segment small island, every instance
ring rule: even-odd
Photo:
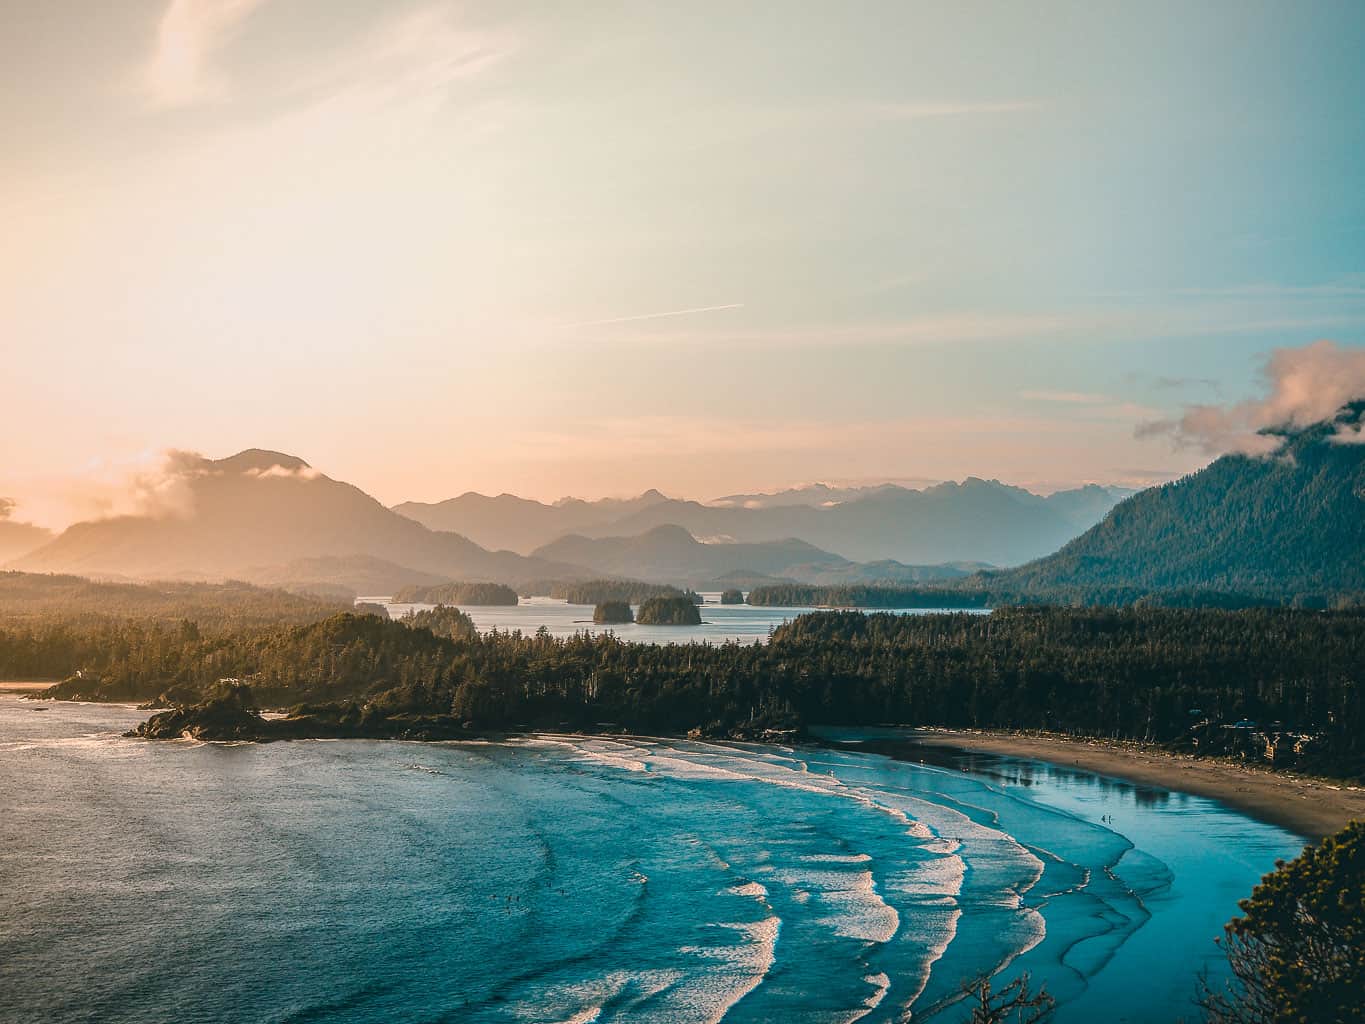
[[[647,600],[641,605],[636,620],[639,624],[654,625],[672,625],[681,626],[701,624],[701,617],[697,605],[688,596],[654,597]]]
[[[744,596],[741,590],[735,588],[731,588],[723,591],[720,596],[720,603],[723,605],[738,605],[744,603]]]
[[[517,591],[503,584],[484,582],[454,582],[430,586],[411,586],[402,588],[393,596],[393,602],[400,604],[415,604],[419,603],[456,606],[515,606],[520,603]]]
[[[457,608],[439,603],[435,608],[410,612],[400,620],[406,627],[427,629],[437,636],[457,640],[477,636],[477,631],[471,618],[465,613]]]
[[[605,601],[597,604],[594,610],[593,619],[594,624],[632,624],[635,620],[630,604],[625,601]]]

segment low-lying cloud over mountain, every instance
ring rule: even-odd
[[[494,553],[457,534],[433,531],[390,510],[354,486],[327,477],[297,457],[254,449],[218,461],[183,452],[171,453],[160,471],[137,482],[138,512],[76,523],[54,540],[14,560],[13,567],[33,571],[139,578],[235,578],[306,584],[305,571],[316,570],[326,582],[373,586],[391,577],[401,584],[431,577],[509,581],[565,575],[575,569],[504,551]]]
[[[1192,405],[1177,419],[1152,422],[1138,428],[1138,436],[1169,435],[1177,447],[1192,447],[1213,455],[1228,453],[1267,455],[1278,451],[1283,443],[1282,431],[1299,431],[1311,425],[1331,421],[1352,401],[1365,398],[1365,350],[1344,348],[1327,339],[1299,348],[1279,348],[1273,352],[1262,371],[1270,390],[1266,396],[1229,405]],[[1365,443],[1358,421],[1338,423],[1327,438],[1333,443]]]
[[[1273,436],[1276,455],[1233,453],[1178,481],[1143,491],[1116,507],[1105,520],[1054,554],[1019,568],[986,574],[974,581],[1005,595],[1025,595],[1062,602],[1078,599],[1128,600],[1163,591],[1213,592],[1276,602],[1290,601],[1318,607],[1360,602],[1365,593],[1365,445],[1340,443],[1359,433],[1365,418],[1365,401],[1355,401],[1331,412],[1325,420],[1298,428],[1279,426]],[[1304,409],[1316,400],[1306,396]]]

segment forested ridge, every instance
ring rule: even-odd
[[[746,603],[753,606],[808,608],[812,607],[831,608],[909,609],[913,608],[946,609],[988,608],[990,595],[983,591],[938,587],[855,584],[823,586],[797,583],[756,586],[751,589]]]
[[[568,639],[497,632],[446,637],[406,623],[344,613],[310,625],[218,636],[201,636],[191,623],[32,623],[0,627],[0,676],[69,677],[51,695],[71,698],[194,702],[224,679],[243,680],[266,707],[353,701],[373,714],[406,713],[451,716],[475,729],[618,727],[643,732],[680,733],[696,727],[713,734],[757,724],[791,728],[815,724],[898,724],[985,728],[1031,728],[1167,742],[1177,741],[1199,722],[1271,721],[1318,736],[1318,768],[1345,775],[1361,773],[1365,725],[1360,678],[1365,669],[1365,611],[1016,608],[985,614],[952,613],[909,616],[836,611],[805,615],[776,630],[767,645],[643,645],[584,634]]]
[[[1180,480],[1140,492],[1115,507],[1103,521],[1053,554],[1015,569],[983,573],[964,584],[1000,593],[1059,600],[1063,594],[1126,587],[1140,596],[1175,591],[1231,594],[1315,607],[1365,603],[1365,445],[1337,443],[1339,431],[1365,421],[1365,401],[1346,406],[1335,419],[1298,431],[1282,431],[1282,449],[1272,456],[1224,455],[1203,469]]]
[[[543,594],[566,601],[570,604],[594,605],[612,601],[622,601],[637,606],[654,597],[685,596],[695,603],[702,604],[702,598],[695,591],[666,584],[657,584],[625,579],[601,579],[579,582],[555,581],[532,584],[522,588],[523,593],[531,595]]]
[[[352,607],[353,602],[262,587],[243,582],[203,583],[168,581],[148,583],[100,582],[77,576],[0,571],[0,624],[58,619],[68,623],[131,620],[154,621],[173,624],[190,618],[202,632],[217,633],[290,624],[310,623]]]

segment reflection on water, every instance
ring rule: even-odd
[[[1161,807],[1173,799],[1180,802],[1189,795],[1051,763],[1017,759],[981,751],[959,751],[944,747],[923,746],[918,743],[907,745],[902,741],[881,739],[864,741],[860,748],[884,753],[894,757],[910,757],[916,761],[969,771],[980,777],[994,779],[1004,784],[1028,787],[1038,783],[1097,789],[1121,802],[1131,801],[1139,807]]]

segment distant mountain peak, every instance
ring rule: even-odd
[[[212,469],[229,473],[267,472],[276,468],[289,472],[297,472],[311,468],[309,464],[301,458],[283,453],[262,449],[250,448],[223,459],[205,461]]]
[[[661,524],[645,531],[640,537],[655,541],[670,541],[689,545],[699,543],[690,531],[683,527],[675,524]]]

